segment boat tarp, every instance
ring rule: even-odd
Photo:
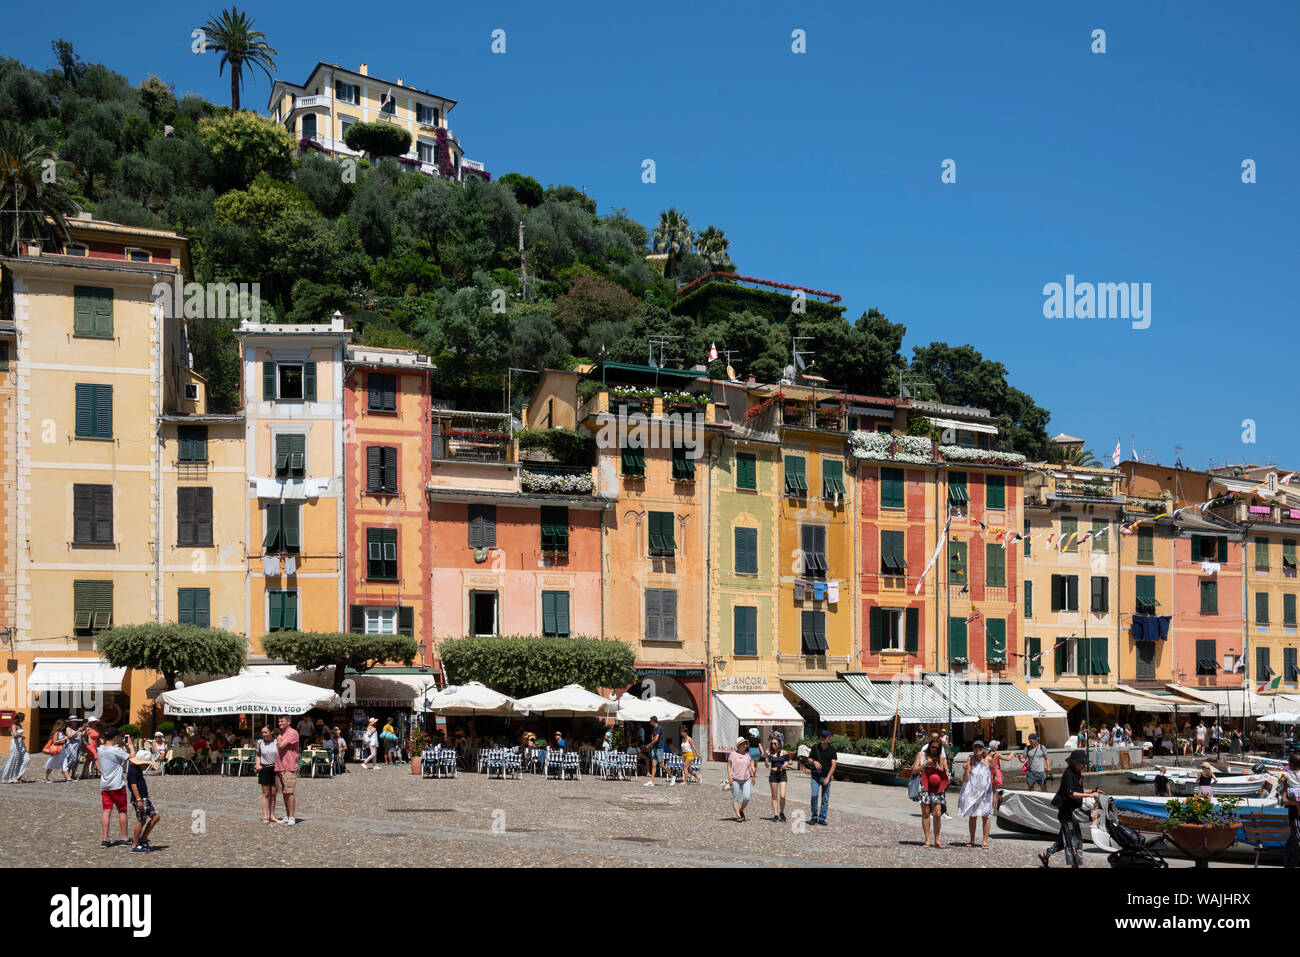
[[[870,703],[875,711],[887,714],[891,721],[896,709],[902,724],[946,723],[950,715],[955,722],[963,723],[977,720],[979,716],[966,714],[923,681],[908,680],[873,683],[865,673],[842,673],[841,678]]]
[[[1044,717],[1043,710],[1035,700],[1008,681],[982,681],[954,680],[950,682],[945,674],[931,673],[924,675],[924,680],[941,695],[948,696],[951,692],[954,708],[966,714],[976,715],[982,719],[1025,716],[1032,717]]]
[[[1054,836],[1061,830],[1056,808],[1051,805],[1054,793],[1003,790],[997,815],[1000,826],[1005,821],[1023,828]],[[1085,810],[1075,812],[1075,819],[1080,825],[1081,834],[1086,837],[1091,819],[1090,811],[1095,799],[1085,798]]]
[[[1119,810],[1163,819],[1168,817],[1168,811],[1164,808],[1163,800],[1136,798],[1113,797],[1115,805]],[[1278,806],[1271,807],[1239,807],[1239,813],[1259,813],[1271,818],[1275,817],[1284,822],[1288,820],[1286,808]],[[1264,848],[1282,848],[1286,839],[1262,842]],[[1238,831],[1237,840],[1243,845],[1254,847],[1247,839],[1244,828]]]
[[[785,681],[784,686],[817,712],[823,721],[885,721],[893,719],[893,710],[883,714],[876,706],[876,702],[868,701],[844,680],[801,680]]]

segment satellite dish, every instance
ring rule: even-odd
[[[730,381],[735,381],[737,377],[735,371],[731,365],[727,365],[726,369],[726,373]]]
[[[806,369],[807,366],[802,357],[802,355],[796,352],[794,355],[795,364],[797,365],[799,369]]]
[[[175,683],[175,690],[183,690],[185,687],[185,683],[181,680],[177,680]]]
[[[902,398],[912,398],[912,391],[905,385],[901,387],[902,391]]]

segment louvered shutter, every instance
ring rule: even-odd
[[[1063,576],[1054,574],[1051,577],[1051,611],[1055,612],[1061,610],[1064,605],[1064,583]]]
[[[1033,581],[1024,581],[1023,598],[1024,617],[1027,619],[1033,617]]]
[[[809,611],[803,611],[801,614],[801,642],[802,646],[801,651],[805,654],[811,653],[815,648],[815,627],[812,620],[813,613]]]
[[[566,637],[570,636],[569,596],[569,592],[557,592],[556,597],[555,609],[557,633],[561,636]]]
[[[74,335],[81,336],[89,336],[94,335],[94,309],[93,288],[89,287],[75,286],[74,291]]]
[[[298,596],[296,592],[283,592],[283,623],[285,628],[291,630],[295,630],[299,628],[298,607]]]
[[[752,490],[756,488],[756,458],[753,454],[737,453],[737,488]]]
[[[111,338],[113,334],[113,293],[111,289],[102,288],[96,290],[92,305],[93,315],[92,334],[98,337]]]
[[[986,661],[1000,660],[1005,661],[1007,657],[1006,630],[1006,624],[1005,619],[987,619],[985,623],[986,641]]]
[[[367,447],[367,491],[379,491],[383,489],[382,474],[382,448],[377,446]]]
[[[178,611],[177,620],[179,624],[194,624],[195,613],[194,604],[194,589],[182,588],[178,590]]]
[[[986,507],[990,509],[1005,509],[1005,476],[986,475],[985,479],[986,485]]]
[[[1041,641],[1039,638],[1026,638],[1026,651],[1029,661],[1029,674],[1031,678],[1036,678],[1042,676]]]
[[[97,384],[93,386],[94,392],[93,412],[94,420],[94,435],[99,438],[113,438],[113,386],[106,384]]]
[[[495,548],[497,544],[496,511],[495,506],[483,506],[483,547]]]
[[[881,470],[881,508],[903,509],[905,504],[904,495],[904,471],[900,469],[885,468]]]
[[[94,527],[94,495],[93,486],[87,485],[74,485],[74,543],[89,543],[93,541]]]
[[[75,385],[75,432],[78,437],[94,437],[93,405],[94,399],[94,385],[79,383]]]
[[[1269,620],[1268,599],[1268,594],[1265,592],[1256,592],[1256,608],[1255,612],[1256,622],[1260,624],[1267,624]]]
[[[213,491],[211,487],[200,487],[194,489],[194,544],[207,547],[213,545]]]
[[[870,653],[878,653],[882,650],[883,642],[883,613],[881,608],[872,606],[869,611]]]
[[[733,611],[733,650],[735,655],[757,655],[757,609],[751,606],[734,606]]]
[[[905,610],[905,639],[904,650],[910,654],[918,653],[919,647],[919,608],[910,607]]]
[[[195,500],[193,488],[184,487],[177,489],[177,509],[178,545],[185,546],[193,545],[196,541],[195,512]]]
[[[661,606],[660,591],[656,589],[648,589],[645,594],[645,614],[646,618],[645,635],[647,640],[659,639],[662,631],[661,618]]]
[[[1103,637],[1090,638],[1091,652],[1089,675],[1109,675],[1108,650],[1108,640]]]
[[[113,582],[109,581],[94,582],[94,602],[92,627],[97,630],[108,628],[112,626],[113,600]]]
[[[557,634],[557,621],[556,606],[557,592],[542,592],[542,629],[543,635],[551,636]]]
[[[97,543],[113,543],[113,487],[108,485],[93,486],[94,512],[94,519],[93,540]]]
[[[1005,561],[1006,553],[999,544],[987,543],[986,548],[986,567],[985,578],[987,586],[998,587],[1005,587],[1006,583]]]
[[[264,510],[264,516],[265,528],[263,542],[263,548],[267,551],[274,551],[278,549],[282,528],[282,516],[281,503],[269,503]]]
[[[734,532],[736,573],[741,574],[757,574],[757,530],[748,528],[736,528]]]
[[[1068,641],[1064,639],[1058,638],[1057,643],[1054,648],[1054,670],[1056,675],[1062,675],[1066,673],[1068,661]]]
[[[397,610],[397,624],[398,634],[407,637],[414,637],[414,627],[413,623],[414,615],[414,609],[410,606],[399,606]]]
[[[1225,536],[1218,536],[1217,560],[1221,563],[1228,563],[1228,538]]]
[[[398,490],[397,461],[397,447],[383,447],[383,472],[384,490],[395,494]]]
[[[358,605],[349,605],[349,632],[356,634],[363,634],[365,630],[365,610],[364,606]]]
[[[661,590],[661,637],[665,640],[677,640],[677,590]]]
[[[268,632],[283,629],[283,592],[273,591],[267,593],[268,609]]]
[[[265,360],[262,365],[262,396],[263,400],[275,400],[277,397],[277,386],[276,365],[275,361]]]
[[[201,627],[210,627],[210,590],[206,588],[194,589],[193,609],[194,623]]]
[[[949,621],[949,658],[967,658],[967,631],[965,619],[953,616]]]
[[[282,516],[284,545],[287,550],[297,550],[300,546],[300,507],[298,503],[282,503]]]
[[[1066,594],[1066,609],[1072,611],[1078,611],[1078,576],[1065,576]]]
[[[815,623],[817,646],[818,651],[824,653],[828,650],[828,644],[826,634],[826,614],[822,612],[815,612]]]
[[[315,400],[317,397],[317,362],[303,362],[303,394],[304,400]]]

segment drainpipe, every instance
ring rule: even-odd
[[[711,720],[711,702],[713,690],[713,665],[711,652],[712,564],[711,510],[712,498],[712,488],[715,472],[715,466],[725,448],[727,435],[720,435],[721,441],[716,454],[712,453],[713,437],[709,438],[710,452],[707,487],[705,525],[705,623],[705,679],[701,707],[709,709],[704,722],[708,730],[708,736],[711,740],[714,731]],[[712,754],[712,747],[710,743],[708,752]],[[696,724],[701,717],[697,715]]]
[[[160,440],[161,423],[160,418],[163,413],[164,393],[163,370],[163,350],[166,310],[161,309],[155,301],[158,328],[155,335],[156,393],[155,418],[155,443],[153,451],[156,536],[154,551],[155,622],[163,623],[162,550],[164,546],[163,521],[163,499]],[[158,274],[152,274],[153,284],[158,284]]]

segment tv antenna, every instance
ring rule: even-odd
[[[726,365],[727,374],[729,380],[734,381],[736,377],[733,366],[732,359],[733,355],[738,354],[739,350],[733,350],[725,349],[718,350],[719,356],[723,358]]]
[[[920,386],[932,386],[933,383],[921,379],[919,375],[905,370],[899,370],[899,399],[915,398]]]
[[[812,357],[815,353],[811,351],[801,351],[797,344],[802,341],[812,341],[812,337],[792,337],[792,346],[793,366],[797,373],[806,370],[813,364]],[[805,356],[809,357],[809,361],[804,361]]]

